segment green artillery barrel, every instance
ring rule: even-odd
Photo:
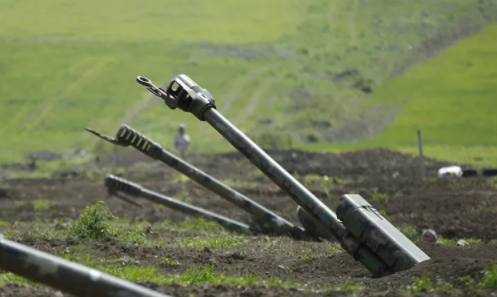
[[[135,197],[139,197],[153,202],[193,216],[202,216],[207,219],[216,221],[226,229],[239,232],[247,232],[251,233],[256,232],[247,225],[230,219],[201,208],[177,200],[160,194],[144,188],[137,184],[112,175],[107,175],[104,182],[105,186],[108,188],[110,192],[121,192]]]
[[[169,296],[109,275],[99,271],[49,254],[23,245],[3,238],[0,233],[0,270],[8,271],[34,281],[47,285],[64,292],[80,297],[169,297]]]
[[[306,231],[310,233],[312,232],[314,237],[322,238],[324,239],[328,239],[328,240],[333,238],[333,235],[325,228],[313,217],[307,213],[304,209],[299,206],[297,208],[297,216],[300,222],[304,227]]]
[[[88,128],[86,130],[114,144],[127,147],[131,146],[150,157],[158,160],[178,171],[204,187],[252,215],[256,220],[267,224],[273,233],[280,235],[288,235],[295,239],[308,239],[309,237],[303,229],[293,224],[272,212],[266,208],[224,184],[169,152],[160,145],[146,136],[126,125],[122,125],[118,131],[115,139]]]
[[[190,112],[201,121],[206,121],[267,176],[293,199],[306,213],[310,215],[324,227],[339,241],[343,248],[370,271],[374,276],[379,277],[385,276],[401,270],[407,269],[430,258],[401,233],[389,234],[394,227],[380,215],[359,196],[346,195],[341,198],[342,206],[340,210],[341,217],[347,225],[341,222],[337,215],[285,170],[242,132],[219,113],[216,109],[214,98],[207,90],[203,89],[185,75],[179,75],[172,80],[166,90],[156,88],[147,78],[137,76],[137,81],[158,97],[162,98],[170,109],[178,108],[186,112]],[[398,259],[403,265],[394,265]],[[360,209],[364,206],[364,210]]]

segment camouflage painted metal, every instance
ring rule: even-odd
[[[350,233],[361,242],[368,246],[372,250],[395,272],[409,269],[416,263],[429,259],[429,257],[386,219],[369,203],[362,197],[356,194],[348,194],[340,197],[340,202],[337,208],[337,216]]]
[[[334,238],[332,234],[326,229],[313,217],[307,213],[304,209],[299,206],[297,208],[297,216],[300,222],[307,232],[311,234],[311,236],[315,237],[316,238],[320,238],[329,240]]]
[[[158,160],[185,175],[194,181],[245,211],[254,217],[256,221],[267,224],[270,232],[279,235],[288,235],[295,239],[308,239],[309,237],[305,230],[293,224],[240,193],[224,184],[166,150],[161,145],[127,125],[122,125],[116,134],[116,138],[113,138],[88,128],[86,130],[103,139],[113,144],[126,147],[131,146],[153,159]]]
[[[0,269],[52,287],[61,291],[67,293],[80,297],[169,297],[169,296],[115,277],[109,275],[100,271],[52,255],[3,238],[0,233]]]
[[[321,201],[316,197],[242,132],[238,129],[217,111],[211,94],[207,92],[185,75],[180,75],[172,79],[167,90],[159,89],[158,96],[165,100],[167,105],[172,109],[179,108],[186,112],[190,112],[202,121],[206,121],[267,176],[293,199],[305,212],[311,216],[332,234],[340,243],[343,248],[370,271],[376,277],[382,277],[403,270],[408,269],[421,262],[429,259],[429,257],[400,232],[393,232],[394,227],[384,218],[373,211],[372,207],[366,205],[356,196],[346,195],[341,198],[342,204],[339,213],[342,220]],[[150,80],[142,77],[137,77],[137,81],[142,84],[147,83],[150,89],[154,87]],[[353,211],[343,211],[343,209],[353,209]],[[174,92],[169,91],[176,85]],[[397,260],[403,264],[397,265]],[[364,206],[369,210],[363,211]],[[362,229],[363,233],[359,233]]]
[[[201,216],[209,220],[212,220],[217,222],[226,229],[233,231],[249,233],[255,233],[259,231],[245,224],[214,213],[209,211],[169,197],[156,193],[137,184],[112,175],[106,175],[104,183],[108,189],[110,194],[117,192],[121,192],[130,195],[130,196],[142,198],[153,202],[193,216]]]

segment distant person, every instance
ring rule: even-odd
[[[175,137],[174,141],[174,145],[177,153],[179,153],[184,160],[185,155],[190,143],[190,139],[189,135],[185,134],[185,125],[180,123],[178,131],[180,133]]]

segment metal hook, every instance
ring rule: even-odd
[[[163,99],[167,101],[168,99],[168,95],[166,91],[164,89],[156,87],[152,82],[152,81],[147,78],[142,76],[138,76],[137,78],[136,76],[136,81],[140,84],[147,87],[147,91],[148,90],[154,95]]]
[[[153,85],[152,81],[147,78],[142,76],[138,76],[137,78],[136,76],[136,81],[142,85],[149,87],[152,87],[157,88]]]

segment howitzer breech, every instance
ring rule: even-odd
[[[3,238],[0,233],[0,269],[8,271],[34,281],[47,285],[64,292],[72,294],[79,297],[169,297],[169,296],[112,276],[99,271],[49,254],[17,243]]]

